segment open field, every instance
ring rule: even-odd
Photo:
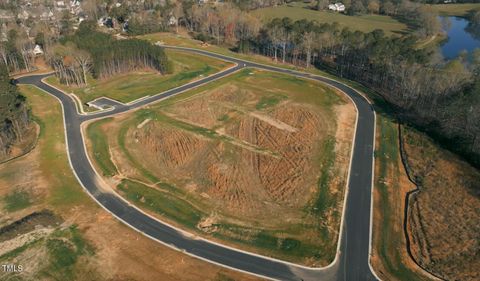
[[[167,55],[174,65],[174,73],[163,75],[153,71],[145,70],[145,72],[140,72],[128,73],[101,80],[89,79],[89,85],[85,87],[66,86],[59,83],[57,77],[50,77],[46,81],[56,86],[69,93],[72,92],[78,96],[83,104],[103,96],[123,102],[128,102],[150,95],[154,95],[169,89],[174,88],[189,82],[217,72],[229,66],[229,63],[204,56],[195,56],[186,52],[166,50]]]
[[[430,5],[431,7],[441,15],[448,16],[464,16],[471,10],[476,10],[480,9],[480,3],[468,3],[466,4],[444,4]]]
[[[408,229],[411,236],[412,245],[411,250],[416,260],[429,271],[447,280],[479,280],[480,276],[478,269],[480,265],[480,227],[478,223],[480,219],[480,172],[467,164],[451,153],[441,148],[425,135],[411,128],[403,129],[405,146],[408,161],[412,174],[419,186],[420,191],[413,196],[410,208]]]
[[[38,144],[32,152],[25,156],[0,165],[0,264],[21,264],[25,270],[21,273],[0,273],[0,280],[193,280],[259,280],[243,274],[224,269],[190,257],[166,247],[143,236],[120,223],[98,206],[81,188],[70,169],[66,155],[61,108],[56,100],[38,89],[28,86],[21,86],[22,93],[26,96],[41,128]]]
[[[269,72],[246,69],[238,73],[147,108],[87,127],[87,134],[108,138],[108,153],[97,151],[91,153],[99,169],[107,175],[116,168],[117,174],[107,179],[127,199],[170,222],[216,240],[265,254],[311,265],[326,265],[334,258],[355,119],[355,108],[343,97],[321,84]],[[90,150],[103,146],[90,141]]]
[[[356,30],[364,32],[370,32],[376,29],[381,29],[388,35],[401,35],[408,32],[408,27],[404,24],[389,16],[379,15],[365,15],[349,16],[341,13],[337,13],[329,11],[319,11],[310,9],[307,4],[299,3],[297,2],[280,6],[257,9],[252,12],[255,15],[266,21],[275,18],[279,18],[288,17],[295,21],[303,19],[314,20],[320,23],[338,23],[340,27],[346,27],[352,30]]]

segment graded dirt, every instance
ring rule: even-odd
[[[265,73],[252,71],[250,75],[240,82],[222,83],[217,87],[181,97],[174,101],[149,108],[136,114],[118,116],[112,121],[102,125],[102,131],[113,137],[108,138],[111,162],[118,168],[118,174],[111,178],[118,183],[123,179],[131,179],[151,188],[173,195],[178,191],[165,191],[156,184],[167,183],[182,193],[180,200],[186,200],[202,212],[200,221],[195,222],[197,230],[215,240],[219,237],[254,241],[263,230],[272,231],[282,241],[291,237],[311,243],[329,244],[330,251],[334,252],[347,174],[356,114],[354,106],[339,93],[327,92],[320,84],[274,77],[267,88],[257,84]],[[328,177],[326,197],[332,198],[319,216],[312,215],[319,191],[319,177]],[[328,260],[305,258],[300,261],[311,265],[326,264]],[[317,101],[315,95],[331,95],[336,97],[335,102]],[[241,234],[221,225],[234,225],[243,229]],[[319,237],[318,228],[327,229],[328,239]],[[278,79],[290,88],[272,86],[274,79]],[[300,84],[307,93],[296,92],[294,83]],[[122,149],[119,140],[123,142],[128,155]],[[255,247],[247,245],[246,249],[255,251]],[[148,170],[148,176],[141,170]]]

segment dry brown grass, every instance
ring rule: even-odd
[[[405,139],[408,162],[412,169],[415,177],[420,185],[420,191],[414,197],[412,201],[409,228],[412,238],[412,251],[416,260],[424,267],[433,273],[450,280],[480,280],[480,274],[480,225],[480,172],[450,153],[439,148],[434,142],[424,135],[412,130],[406,130]]]

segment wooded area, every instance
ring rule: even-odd
[[[238,50],[246,52],[254,52],[269,56],[275,60],[288,62],[308,68],[312,65],[330,71],[339,76],[355,80],[380,93],[396,110],[395,115],[405,122],[409,122],[427,131],[452,149],[462,154],[476,165],[480,165],[480,49],[473,53],[470,60],[465,56],[447,62],[437,60],[433,53],[415,47],[416,40],[412,37],[398,38],[385,37],[381,31],[375,31],[368,34],[346,30],[340,30],[334,25],[324,24],[320,25],[314,22],[302,21],[292,22],[287,18],[273,20],[254,37],[245,42],[239,41]]]
[[[167,73],[171,72],[171,66],[165,53],[163,48],[153,45],[143,40],[135,39],[117,40],[110,35],[97,31],[96,26],[94,22],[84,22],[80,26],[77,32],[73,35],[62,38],[58,44],[52,46],[47,53],[47,59],[55,70],[61,82],[67,84],[75,84],[79,85],[87,83],[87,75],[90,74],[95,78],[105,78],[118,74],[140,69],[148,68],[156,70],[162,73]]]
[[[33,69],[34,61],[34,55],[31,50],[33,49],[33,42],[30,41],[27,36],[24,32],[19,33],[16,29],[12,29],[8,31],[7,38],[7,42],[0,42],[0,54],[3,64],[7,66],[10,72],[17,72],[23,70],[29,71]]]
[[[8,156],[11,146],[22,139],[25,132],[28,128],[30,120],[28,106],[27,108],[25,97],[20,94],[16,86],[11,84],[7,67],[4,63],[0,63],[0,143],[0,158]]]

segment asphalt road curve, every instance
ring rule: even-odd
[[[127,225],[155,240],[188,254],[216,264],[270,279],[285,280],[376,280],[369,263],[370,251],[370,239],[372,175],[375,122],[375,114],[371,105],[361,94],[344,84],[328,78],[251,62],[201,50],[177,47],[168,47],[208,56],[235,63],[236,66],[196,81],[141,100],[131,104],[115,104],[112,110],[91,114],[79,114],[73,98],[41,81],[48,75],[32,75],[19,78],[19,83],[35,85],[54,96],[61,102],[63,109],[67,149],[71,166],[79,181],[89,194],[104,208]],[[335,260],[329,266],[322,268],[310,268],[226,247],[185,233],[147,215],[113,193],[103,191],[98,182],[99,177],[95,172],[87,156],[80,125],[89,120],[111,116],[150,104],[231,74],[245,67],[252,67],[316,80],[337,88],[352,99],[358,110],[357,126],[346,201],[339,248]]]

